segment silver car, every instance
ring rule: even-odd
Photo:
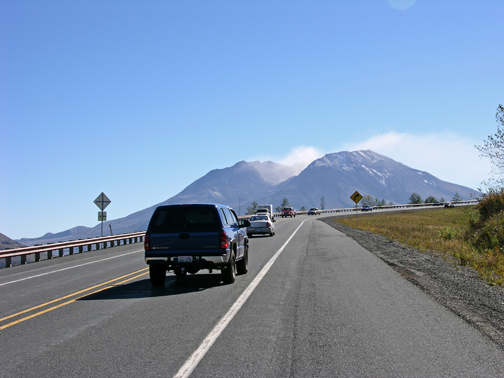
[[[249,219],[250,225],[247,229],[247,234],[250,238],[254,234],[267,234],[271,236],[275,236],[275,226],[268,214],[258,214],[252,215]]]

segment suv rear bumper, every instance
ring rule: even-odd
[[[230,250],[225,251],[227,252],[217,255],[214,253],[210,254],[206,253],[197,253],[184,251],[172,252],[169,255],[165,253],[159,253],[145,252],[145,262],[150,265],[161,265],[165,266],[167,270],[171,270],[175,268],[179,268],[210,269],[216,269],[228,266],[230,255]],[[192,261],[190,262],[179,262],[179,257],[191,257]]]

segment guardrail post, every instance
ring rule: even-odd
[[[52,250],[48,250],[47,253],[47,259],[52,259]]]
[[[6,257],[5,260],[5,267],[11,267],[11,257]]]
[[[78,252],[79,254],[83,253],[83,246],[82,245],[78,247]]]
[[[35,262],[39,262],[40,260],[40,252],[35,252],[34,262],[35,260]]]
[[[20,261],[21,265],[27,264],[26,263],[26,255],[22,255],[20,256],[21,258],[21,263]]]
[[[59,250],[59,257],[63,257],[64,253],[64,249],[62,248],[60,249]]]

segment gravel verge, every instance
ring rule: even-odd
[[[334,222],[334,217],[320,218],[320,220],[350,237],[390,266],[404,278],[411,282],[438,302],[469,323],[504,349],[504,288],[497,286],[491,286],[479,277],[478,272],[470,268],[447,261],[431,252],[421,252],[379,235],[359,230]]]

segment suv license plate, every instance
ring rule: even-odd
[[[192,256],[179,256],[178,258],[178,262],[181,263],[188,263],[192,262]]]

